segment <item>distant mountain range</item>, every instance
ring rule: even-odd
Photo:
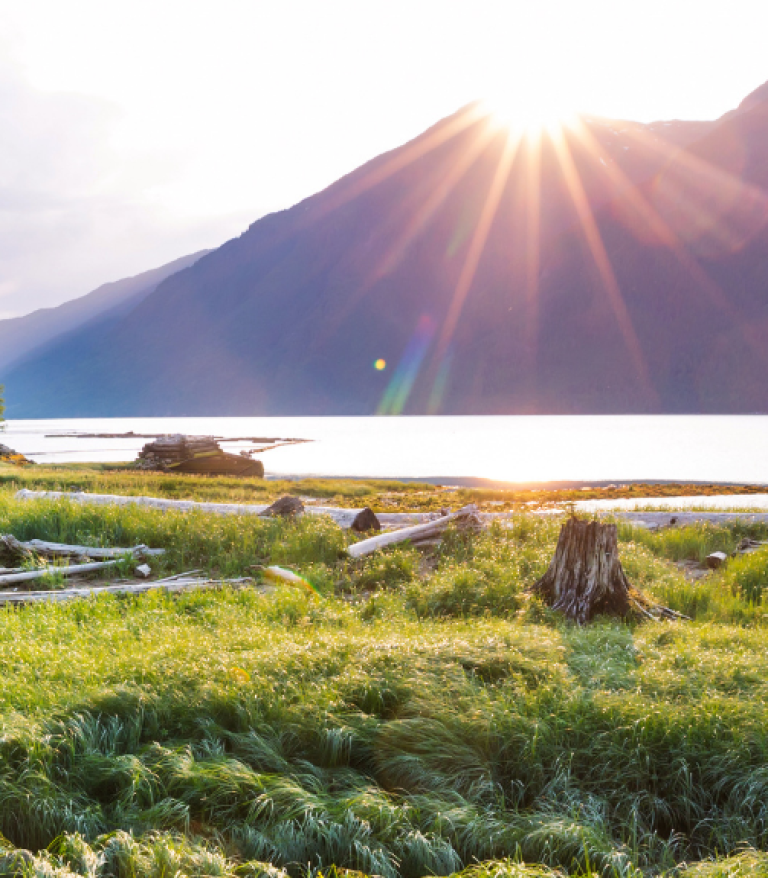
[[[55,307],[36,310],[22,317],[0,320],[0,376],[20,363],[41,355],[52,343],[59,344],[74,332],[99,332],[125,315],[169,276],[191,265],[210,251],[204,250],[175,260],[165,265],[122,280],[105,284],[88,294]]]
[[[0,380],[5,382],[9,417],[172,415],[296,415],[585,413],[740,413],[768,411],[768,83],[716,122],[640,123],[585,117],[556,136],[514,138],[478,105],[469,105],[400,148],[376,158],[324,190],[287,210],[261,218],[234,240],[131,294],[48,335],[41,346],[22,341],[9,356],[4,342],[36,316],[0,322]]]

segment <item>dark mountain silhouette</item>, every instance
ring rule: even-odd
[[[379,157],[290,209],[266,217],[186,270],[170,277],[127,314],[100,333],[82,333],[19,365],[5,376],[10,416],[202,415],[432,413],[445,414],[723,412],[768,411],[768,100],[765,85],[717,122],[661,122],[650,125],[585,117],[561,135],[518,139],[496,125],[476,104],[466,107],[399,149]]]
[[[52,342],[73,331],[89,327],[93,321],[116,321],[148,295],[164,280],[172,274],[189,266],[210,251],[205,250],[175,260],[167,264],[132,277],[105,284],[90,293],[56,307],[40,309],[18,318],[0,320],[0,373],[34,354],[38,354]]]

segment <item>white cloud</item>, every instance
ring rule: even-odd
[[[253,218],[253,210],[180,217],[144,194],[154,187],[172,184],[184,167],[179,157],[160,153],[118,154],[111,141],[120,111],[105,99],[64,92],[44,92],[25,83],[17,67],[7,61],[0,64],[0,235],[0,313],[6,317],[49,306],[87,292],[102,283],[139,272],[195,250],[216,245],[245,228]]]

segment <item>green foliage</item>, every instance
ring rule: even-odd
[[[751,604],[761,605],[768,585],[768,547],[745,554],[729,560],[720,578],[723,587],[729,589],[732,594],[739,595]]]
[[[453,531],[428,554],[403,545],[352,563],[340,556],[351,535],[318,516],[293,521],[161,512],[142,508],[86,507],[65,500],[21,502],[0,491],[0,532],[85,544],[126,545],[142,542],[169,550],[160,568],[173,572],[198,566],[228,576],[248,575],[258,564],[283,563],[314,582],[323,599],[291,587],[113,597],[0,610],[0,834],[0,875],[8,857],[23,857],[28,874],[55,876],[268,876],[272,878],[461,875],[465,878],[519,878],[768,875],[768,657],[764,648],[766,552],[743,556],[698,584],[685,581],[669,559],[735,545],[743,534],[735,529],[685,529],[655,533],[622,527],[619,551],[632,584],[690,615],[693,622],[634,625],[608,620],[581,629],[565,623],[526,594],[552,557],[560,522],[519,516],[472,539]]]
[[[138,470],[127,464],[61,464],[36,467],[26,470],[0,468],[0,489],[14,491],[22,488],[51,491],[86,491],[90,493],[115,493],[125,495],[148,495],[171,499],[190,499],[239,503],[266,504],[286,494],[319,499],[332,505],[358,507],[370,504],[374,509],[423,508],[440,508],[442,494],[422,484],[371,480],[268,480],[257,478],[234,478],[151,472]]]
[[[727,527],[714,525],[709,523],[700,523],[682,527],[665,528],[655,532],[621,523],[619,527],[620,538],[625,539],[629,538],[648,547],[655,555],[671,560],[691,560],[701,562],[712,552],[721,551],[727,554],[732,553],[741,539],[747,537],[759,540],[768,539],[768,526],[759,523],[741,524],[734,524]]]
[[[420,555],[417,549],[401,546],[394,547],[386,553],[380,552],[367,556],[355,565],[350,565],[349,573],[351,578],[347,589],[362,592],[386,589],[395,589],[415,580],[418,574]]]

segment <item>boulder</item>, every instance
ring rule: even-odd
[[[304,505],[299,498],[289,495],[284,495],[268,507],[261,515],[272,516],[288,517],[300,514],[304,511]]]

